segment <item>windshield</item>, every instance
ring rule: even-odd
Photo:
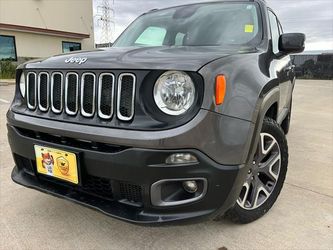
[[[258,5],[255,3],[216,3],[212,4],[200,4],[177,7],[158,11],[153,11],[143,15],[133,22],[123,33],[114,44],[114,47],[123,47],[140,46],[144,47],[159,46],[213,46],[232,47],[255,46],[261,41],[262,37],[261,24]]]

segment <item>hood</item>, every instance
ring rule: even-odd
[[[227,56],[231,54],[247,53],[250,51],[221,50],[221,47],[164,47],[132,48],[114,48],[100,49],[92,51],[86,51],[75,53],[64,54],[56,56],[36,62],[30,62],[24,65],[25,68],[38,69],[128,69],[137,70],[141,69],[145,70],[149,69],[162,70],[170,70],[197,71],[206,64],[214,60]]]

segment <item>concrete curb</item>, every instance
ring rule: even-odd
[[[15,84],[15,79],[0,79],[0,86],[4,86],[13,85]]]

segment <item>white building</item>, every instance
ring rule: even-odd
[[[0,60],[23,61],[27,59],[45,57],[76,50],[85,50],[94,48],[93,16],[93,5],[92,0],[0,0]]]

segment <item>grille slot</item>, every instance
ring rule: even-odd
[[[95,109],[95,75],[91,73],[86,73],[82,75],[81,86],[81,112],[83,116],[87,117],[91,117],[94,115]]]
[[[136,79],[134,75],[129,73],[124,73],[119,76],[118,87],[118,94],[117,111],[117,115],[119,119],[125,121],[129,121],[133,118],[134,114],[134,110],[135,92]]]
[[[98,114],[100,118],[105,119],[109,119],[112,117],[113,113],[113,109],[114,91],[114,75],[109,73],[105,73],[100,75],[99,79],[98,98]]]
[[[129,149],[129,147],[122,146],[103,143],[92,141],[77,139],[66,137],[61,136],[59,135],[43,133],[21,128],[15,127],[16,130],[22,135],[29,138],[41,140],[46,141],[50,143],[54,143],[60,146],[65,145],[65,146],[76,147],[81,149],[85,149],[95,151],[110,153],[118,153],[123,151],[127,149]]]
[[[51,77],[51,108],[54,113],[58,113],[57,114],[62,112],[63,102],[63,75],[60,73],[53,73]]]
[[[48,110],[49,100],[49,77],[48,73],[43,72],[39,74],[38,79],[38,106],[40,110],[44,112]]]
[[[111,199],[113,199],[113,195],[112,191],[111,182],[109,179],[102,178],[89,175],[88,175],[82,187],[83,191],[84,191],[91,194],[100,196],[104,198]]]
[[[31,72],[27,74],[27,104],[29,109],[34,110],[36,107],[36,95],[37,91],[36,80],[36,73]]]
[[[69,115],[76,115],[78,110],[78,95],[79,89],[78,74],[74,73],[68,73],[66,76],[65,98],[66,113]]]
[[[130,202],[138,203],[139,201],[141,204],[142,200],[142,188],[141,186],[128,183],[121,182],[119,188],[120,188],[120,192],[121,198],[126,200]]]

